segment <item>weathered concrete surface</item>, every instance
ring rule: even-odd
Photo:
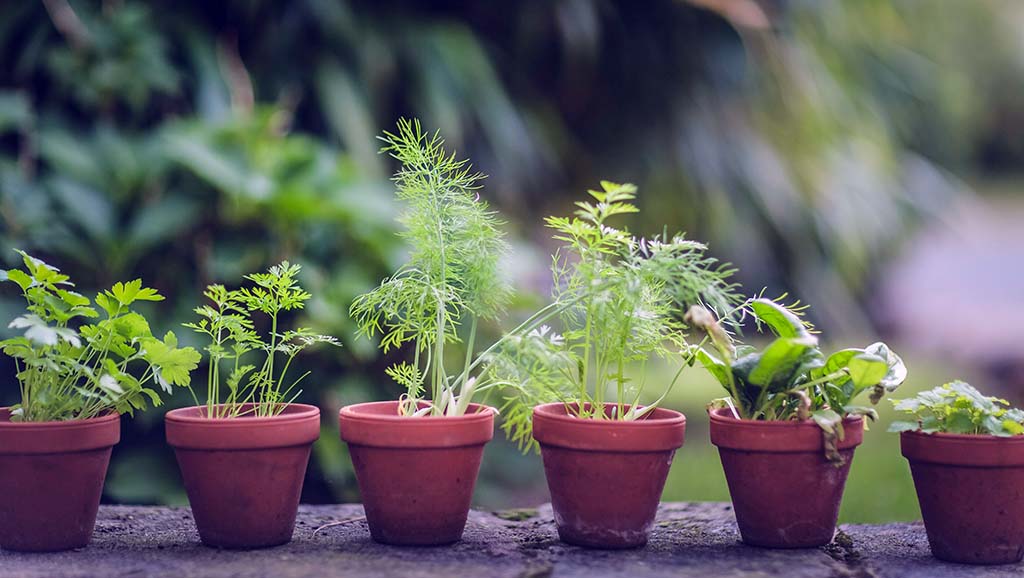
[[[359,505],[302,506],[293,543],[281,547],[249,552],[222,551],[201,547],[188,509],[137,507],[102,507],[92,545],[82,550],[55,554],[24,554],[0,552],[0,577],[240,577],[245,576],[290,577],[499,577],[520,578],[620,576],[632,578],[659,577],[890,577],[913,578],[975,577],[1024,577],[1024,566],[972,567],[941,563],[930,557],[921,525],[845,526],[834,544],[822,549],[781,551],[752,548],[740,544],[729,504],[664,504],[648,546],[630,551],[592,551],[564,545],[558,540],[549,507],[493,513],[472,512],[463,542],[445,548],[395,548],[371,542]],[[329,523],[350,520],[345,524],[316,529]]]

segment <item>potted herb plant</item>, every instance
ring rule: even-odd
[[[547,223],[566,247],[553,257],[554,291],[552,307],[558,312],[561,334],[545,328],[506,340],[495,354],[494,367],[516,390],[502,409],[507,433],[526,447],[538,443],[542,456],[559,536],[565,542],[593,548],[630,548],[646,544],[675,450],[683,445],[686,421],[682,413],[659,407],[693,358],[682,319],[688,304],[703,303],[726,310],[739,302],[728,279],[732,271],[706,255],[706,246],[682,237],[641,239],[609,224],[614,216],[637,212],[634,185],[603,182],[601,191],[588,191],[593,201],[579,202],[575,217],[548,217]],[[653,357],[674,359],[680,366],[671,381],[661,385],[661,396],[645,405],[640,402],[649,390],[645,364]],[[626,371],[635,365],[638,377],[633,380]]]
[[[841,499],[854,450],[862,441],[864,418],[877,419],[875,409],[854,404],[857,397],[869,390],[872,404],[904,382],[907,370],[899,357],[881,342],[862,349],[844,349],[827,356],[819,349],[817,339],[800,315],[800,309],[757,297],[738,310],[741,317],[751,314],[760,328],[767,327],[776,337],[761,350],[735,342],[707,309],[697,306],[688,311],[687,320],[707,331],[711,345],[699,349],[698,359],[720,382],[729,395],[709,408],[711,441],[719,450],[742,540],[749,545],[777,548],[817,547],[832,541]]]
[[[272,546],[290,542],[311,447],[320,435],[320,413],[318,407],[293,402],[302,391],[295,389],[309,372],[293,378],[288,373],[296,354],[317,343],[338,344],[333,337],[316,334],[305,328],[283,331],[280,325],[282,315],[301,308],[311,296],[297,284],[300,266],[284,262],[264,272],[244,276],[251,284],[231,291],[222,285],[209,285],[204,294],[211,303],[194,309],[201,319],[185,326],[209,338],[206,401],[201,404],[193,391],[195,406],[169,411],[165,418],[167,442],[174,448],[202,543],[214,547],[246,549]],[[257,330],[256,316],[269,321],[269,330],[264,334]]]
[[[895,409],[910,415],[914,420],[893,422],[889,430],[901,433],[902,453],[909,461],[931,550],[934,556],[942,560],[971,564],[1003,564],[1021,562],[1024,554],[1024,410],[1010,408],[1006,400],[985,396],[964,381],[955,381],[906,399],[895,401]]]
[[[397,401],[362,403],[340,409],[340,436],[348,444],[373,540],[390,544],[434,545],[450,543],[461,539],[485,444],[492,438],[495,409],[471,402],[474,396],[497,386],[493,376],[484,371],[486,360],[477,354],[478,323],[497,318],[510,297],[510,286],[499,270],[499,260],[507,250],[497,219],[477,193],[482,175],[472,172],[468,162],[446,152],[440,135],[423,133],[419,122],[402,119],[395,134],[384,132],[384,149],[402,164],[394,178],[398,198],[407,204],[400,219],[410,248],[409,261],[378,287],[354,300],[350,309],[362,335],[382,334],[380,345],[385,353],[408,343],[415,359],[390,366],[386,373],[406,391]],[[461,341],[465,350],[460,357],[451,356],[451,345]]]
[[[74,291],[68,276],[40,260],[21,251],[25,268],[0,271],[0,280],[16,283],[27,303],[26,312],[8,324],[23,334],[0,342],[3,353],[14,359],[21,398],[16,406],[0,408],[0,548],[21,551],[58,551],[86,546],[90,541],[112,448],[120,439],[120,415],[161,403],[159,394],[148,386],[154,384],[168,394],[173,385],[189,385],[189,372],[196,367],[200,356],[193,348],[179,348],[174,334],[169,332],[161,339],[152,335],[147,319],[133,309],[138,302],[163,300],[154,289],[142,287],[141,279],[117,284],[96,296],[95,303],[103,312],[103,320],[84,324],[84,320],[101,317],[90,299]],[[143,370],[140,378],[129,372],[137,367]]]

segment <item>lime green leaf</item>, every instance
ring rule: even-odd
[[[873,386],[879,383],[880,380],[884,378],[888,370],[885,361],[871,354],[862,353],[851,357],[847,363],[847,370],[854,385],[859,389]]]
[[[7,278],[3,280],[9,280],[17,284],[23,291],[32,286],[33,282],[32,278],[29,275],[18,269],[12,269],[4,272]]]
[[[751,302],[750,306],[757,319],[769,326],[777,336],[789,338],[812,338],[802,319],[787,308],[769,299],[756,299]]]

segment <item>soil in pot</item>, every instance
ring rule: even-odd
[[[485,444],[493,437],[495,409],[471,403],[465,415],[409,417],[398,416],[398,401],[357,404],[341,408],[339,416],[341,439],[347,442],[361,494],[371,535],[375,541],[387,544],[427,546],[449,544],[460,540],[465,526]]]
[[[613,549],[638,547],[646,544],[675,451],[683,445],[686,419],[681,413],[660,408],[654,410],[642,419],[633,421],[581,419],[569,414],[564,403],[552,403],[534,407],[534,436],[540,445],[556,523],[560,538],[568,543],[587,547]]]
[[[279,545],[291,541],[303,482],[312,445],[319,437],[320,413],[317,407],[301,404],[290,404],[280,415],[269,417],[246,416],[226,419],[207,419],[205,407],[189,407],[168,412],[165,418],[167,441],[174,448],[201,541],[208,546],[236,549],[250,549]]]
[[[1005,438],[987,435],[927,434],[920,432],[903,432],[901,436],[902,453],[909,460],[931,550],[935,557],[947,561],[971,564],[1003,564],[1020,562],[1024,557],[1024,437]]]
[[[773,548],[805,548],[822,546],[830,542],[834,534],[843,492],[855,449],[863,440],[863,419],[857,416],[843,420],[845,436],[837,445],[844,464],[838,467],[826,459],[822,431],[813,421],[760,421],[735,419],[727,408],[711,411],[710,435],[712,443],[718,447],[742,540],[745,544]]]
[[[10,408],[0,408],[0,548],[8,550],[46,552],[85,547],[91,539],[112,447],[120,440],[120,416],[114,413],[93,419],[44,422],[10,422]]]

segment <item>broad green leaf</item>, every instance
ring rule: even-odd
[[[706,351],[699,348],[696,352],[696,358],[709,373],[716,378],[723,387],[728,388],[731,382],[732,369],[728,366]]]
[[[915,421],[894,421],[889,425],[888,432],[898,433],[908,431],[916,431],[920,428],[920,424]]]
[[[851,380],[855,386],[859,389],[873,386],[879,383],[886,375],[888,368],[884,360],[874,355],[864,353],[860,353],[850,358],[847,363],[847,370]]]
[[[804,354],[810,349],[816,346],[816,340],[812,337],[800,337],[792,338],[780,337],[775,340],[763,351],[757,364],[751,371],[747,379],[750,383],[767,387],[790,378],[794,370],[800,363]],[[781,386],[787,389],[790,384],[786,383]]]
[[[143,338],[141,342],[144,359],[157,368],[163,381],[160,385],[169,389],[170,385],[187,386],[190,382],[190,372],[196,368],[202,356],[192,347],[176,348],[177,340],[172,332],[168,332],[162,341],[155,338]]]
[[[888,392],[892,392],[906,380],[908,372],[906,367],[901,358],[884,343],[880,342],[876,342],[865,348],[866,352],[877,356],[886,362],[888,370],[885,376],[879,381],[878,385],[882,387]]]
[[[757,299],[751,302],[750,306],[757,319],[769,326],[777,336],[787,338],[813,338],[802,320],[795,314],[788,309],[771,300],[765,299]]]
[[[32,278],[27,274],[19,269],[12,269],[5,272],[7,279],[17,284],[23,291],[32,286],[33,282]]]
[[[1010,419],[1004,419],[1002,425],[1004,430],[1012,435],[1020,435],[1024,434],[1024,424]]]

